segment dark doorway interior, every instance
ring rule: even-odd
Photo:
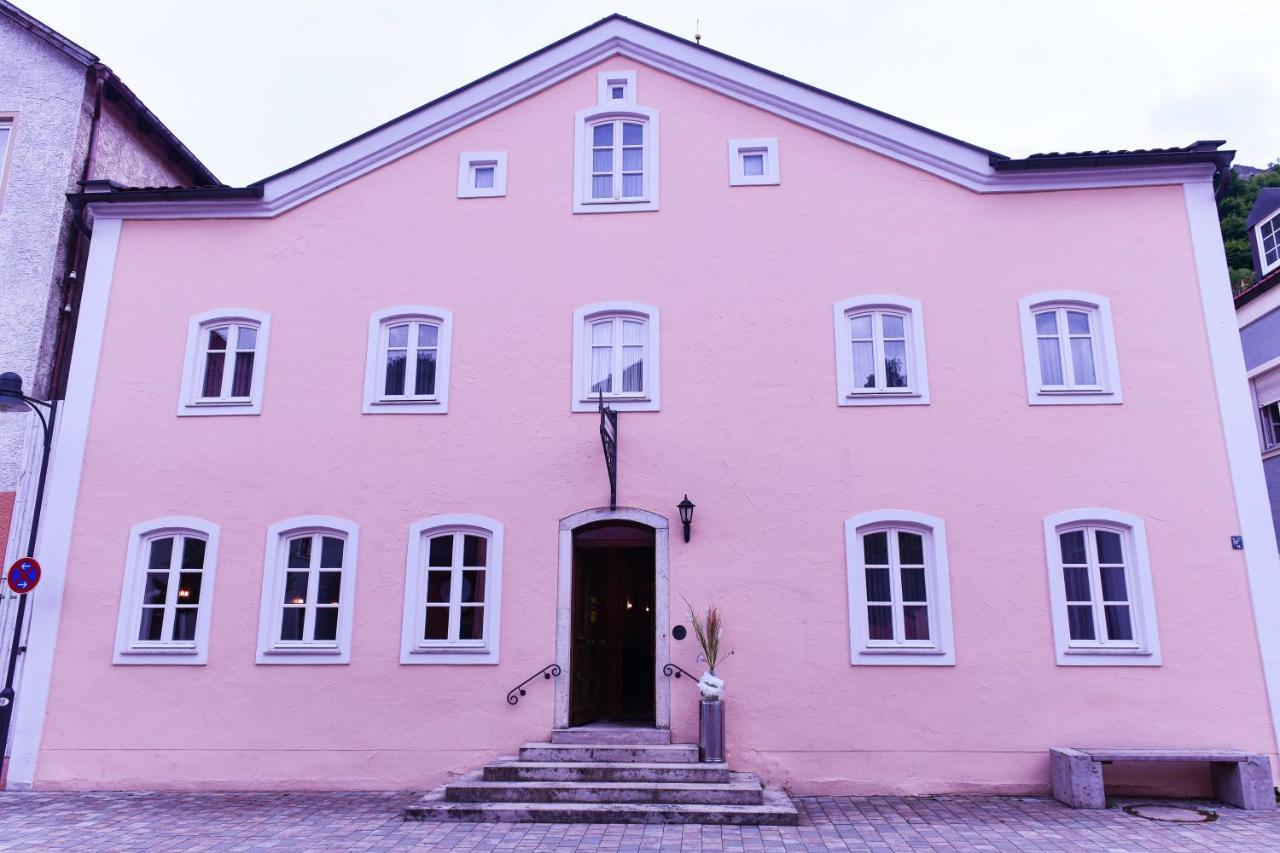
[[[614,522],[606,522],[578,529],[574,537],[571,679],[569,724],[574,727],[597,722],[616,722],[642,726],[654,724],[655,636],[655,608],[654,591],[655,557],[654,530],[646,526]]]

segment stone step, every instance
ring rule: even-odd
[[[538,781],[495,782],[482,779],[480,773],[474,773],[445,785],[445,799],[450,802],[481,803],[493,802],[512,803],[624,803],[758,805],[763,804],[763,787],[758,777],[750,773],[731,773],[727,783],[685,782],[584,782]]]
[[[543,762],[561,761],[572,762],[588,762],[592,761],[611,762],[666,763],[670,762],[687,763],[697,762],[699,758],[697,745],[691,744],[659,744],[619,745],[603,743],[577,744],[529,743],[521,747],[519,755],[522,761]]]
[[[656,763],[634,762],[577,762],[561,761],[543,762],[506,761],[490,764],[484,768],[482,778],[486,781],[612,782],[726,783],[731,779],[728,764],[712,764],[668,762]]]
[[[671,744],[671,734],[669,729],[664,729],[637,727],[607,727],[587,726],[567,729],[553,729],[551,736],[551,744],[607,744],[620,745],[643,744]]]
[[[497,802],[473,803],[447,801],[443,788],[439,788],[405,809],[405,820],[428,821],[591,823],[727,824],[736,825],[797,825],[798,814],[791,800],[780,788],[765,788],[762,803],[753,805],[706,804],[551,802],[543,803]]]

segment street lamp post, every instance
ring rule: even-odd
[[[27,547],[24,556],[34,558],[51,448],[52,433],[57,412],[58,401],[40,401],[23,394],[21,377],[17,373],[7,372],[0,375],[0,411],[21,411],[28,408],[39,416],[43,432],[43,447]],[[21,650],[21,639],[28,594],[21,594],[19,599],[5,673],[4,687],[0,692],[0,754],[7,750],[14,706],[15,689],[14,685],[18,656]],[[42,408],[48,411],[47,418]]]

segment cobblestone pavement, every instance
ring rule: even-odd
[[[407,848],[438,850],[619,850],[623,851],[960,850],[1039,851],[1080,849],[1129,851],[1280,850],[1280,813],[1250,813],[1215,804],[1195,804],[1215,810],[1221,817],[1210,823],[1180,824],[1147,820],[1114,808],[1099,812],[1073,811],[1050,799],[982,797],[895,798],[887,797],[821,797],[796,799],[803,815],[800,827],[776,828],[697,826],[414,823],[401,820],[401,809],[417,796],[409,793],[62,794],[1,792],[0,797],[0,850],[385,850]]]

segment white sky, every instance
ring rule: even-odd
[[[224,182],[241,185],[279,171],[506,64],[615,11],[681,36],[692,37],[699,17],[705,45],[969,142],[1015,157],[1035,152],[1182,145],[1199,138],[1224,138],[1239,151],[1236,162],[1260,167],[1280,158],[1280,0],[680,0],[468,0],[16,0],[25,10],[101,57]]]

